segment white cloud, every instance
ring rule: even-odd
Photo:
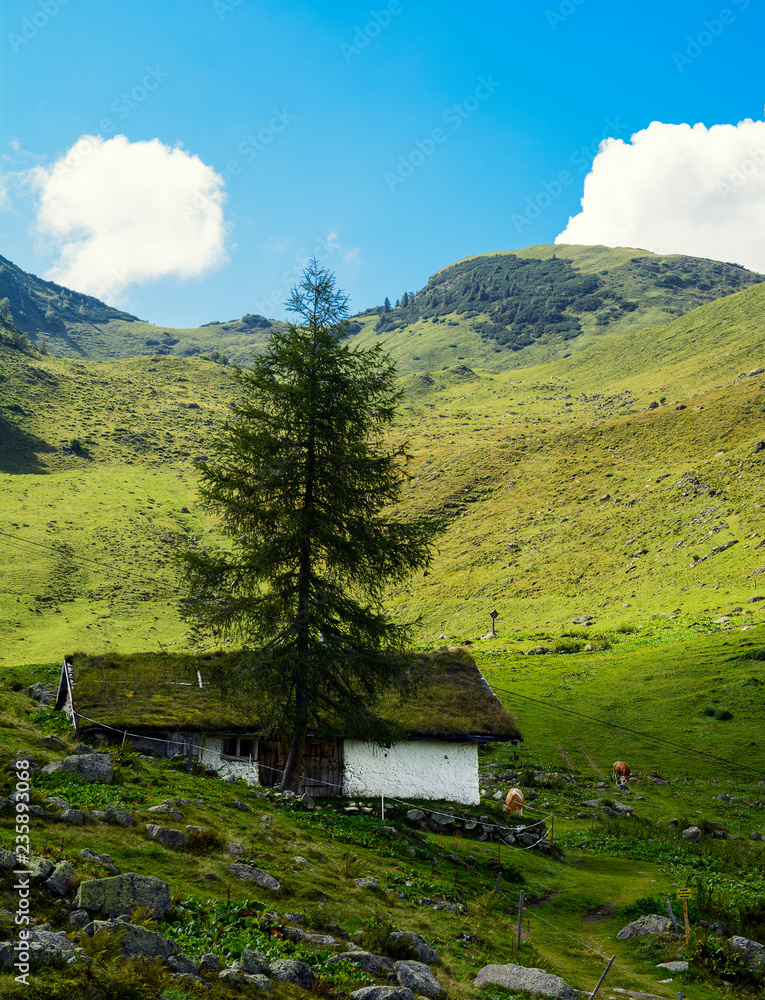
[[[345,262],[356,265],[360,264],[361,260],[361,251],[360,247],[349,247],[340,242],[339,233],[333,230],[329,232],[326,238],[326,244],[331,251],[340,255]]]
[[[765,229],[765,122],[748,119],[736,125],[677,125],[655,122],[632,136],[629,143],[616,139],[605,139],[585,180],[581,214],[571,217],[565,230],[555,239],[557,243],[636,247],[660,253],[680,253],[738,263],[756,271],[765,272],[765,245],[761,237]]]
[[[223,178],[197,156],[154,140],[131,143],[123,134],[107,140],[86,134],[50,167],[36,167],[31,176],[39,193],[37,223],[40,234],[54,245],[59,257],[46,276],[56,282],[114,303],[120,300],[128,286],[170,276],[186,279],[200,276],[226,260]]]

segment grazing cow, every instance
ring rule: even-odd
[[[615,783],[620,783],[623,785],[628,785],[630,779],[631,771],[629,766],[626,762],[618,761],[613,764],[613,777]]]
[[[525,798],[523,792],[517,788],[511,788],[508,792],[503,806],[503,810],[512,813],[518,812],[521,817],[525,802]]]

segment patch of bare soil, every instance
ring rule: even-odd
[[[612,916],[616,913],[617,909],[615,906],[608,904],[603,904],[587,912],[582,920],[586,923],[594,923],[598,921]]]

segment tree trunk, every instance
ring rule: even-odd
[[[300,673],[296,683],[295,723],[289,751],[287,757],[280,787],[281,792],[292,791],[297,794],[304,760],[307,732],[307,697],[305,673],[304,668]]]

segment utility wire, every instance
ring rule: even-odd
[[[149,579],[128,569],[114,567],[84,556],[75,555],[60,548],[20,537],[4,531],[0,530],[0,536],[8,538],[17,544],[28,545],[44,549],[65,557],[76,563],[85,563],[106,569],[117,576],[130,576],[140,580],[146,584],[156,585],[159,581],[155,579]],[[175,593],[182,593],[180,589],[172,588]]]
[[[527,695],[523,695],[511,690],[494,686],[494,690],[509,698],[518,698],[544,707],[552,711],[561,712],[581,718],[601,726],[610,728],[630,734],[655,743],[666,745],[690,755],[703,757],[716,763],[726,765],[741,770],[746,770],[759,775],[765,775],[765,770],[747,765],[740,762],[736,762],[659,737],[639,731],[629,727],[602,720],[589,715],[546,702]]]

